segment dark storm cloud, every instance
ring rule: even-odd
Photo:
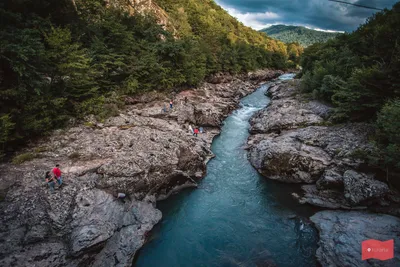
[[[215,0],[222,6],[244,23],[255,28],[259,28],[263,25],[280,23],[287,24],[303,25],[315,28],[343,31],[350,31],[354,30],[370,16],[377,11],[331,2],[327,0]],[[380,8],[390,8],[399,0],[343,0],[347,2]]]

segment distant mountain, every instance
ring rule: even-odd
[[[297,42],[301,44],[302,46],[306,47],[315,43],[324,42],[341,34],[341,33],[326,32],[309,29],[301,26],[274,25],[259,31],[265,33],[269,36],[278,40],[288,43]]]

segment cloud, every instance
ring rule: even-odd
[[[249,12],[243,13],[233,8],[226,8],[229,14],[236,18],[247,26],[251,27],[257,30],[263,29],[264,28],[268,26],[268,25],[262,23],[262,21],[267,20],[276,20],[280,18],[280,17],[277,13],[271,12],[257,13],[259,12],[253,13]]]
[[[353,31],[376,11],[337,3],[326,0],[238,0],[216,0],[216,2],[226,9],[229,13],[248,26],[258,29],[267,25],[276,24],[302,25],[307,27],[327,30],[342,31]],[[391,8],[398,0],[345,0],[348,2],[380,8]]]

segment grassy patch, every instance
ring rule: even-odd
[[[47,148],[43,146],[35,148],[34,152],[36,153],[40,153],[48,151],[47,150]]]
[[[95,128],[97,126],[92,122],[86,122],[83,124],[87,127],[91,128]]]
[[[81,155],[81,154],[77,152],[74,152],[69,155],[68,156],[69,159],[72,160],[76,160],[80,159]]]
[[[132,128],[136,126],[134,124],[130,124],[128,125],[122,125],[118,127],[120,130],[127,130]]]
[[[28,152],[30,153],[26,153],[15,156],[12,160],[12,163],[15,164],[21,164],[27,161],[29,161],[33,160],[36,156],[35,154]]]

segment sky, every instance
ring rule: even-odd
[[[304,26],[315,29],[337,31],[345,31],[350,32],[356,29],[360,24],[364,23],[369,16],[378,11],[331,2],[327,0],[216,0],[216,2],[245,25],[253,28],[259,30],[275,24],[298,25]],[[380,8],[391,8],[398,0],[342,0],[351,3],[358,4]]]

